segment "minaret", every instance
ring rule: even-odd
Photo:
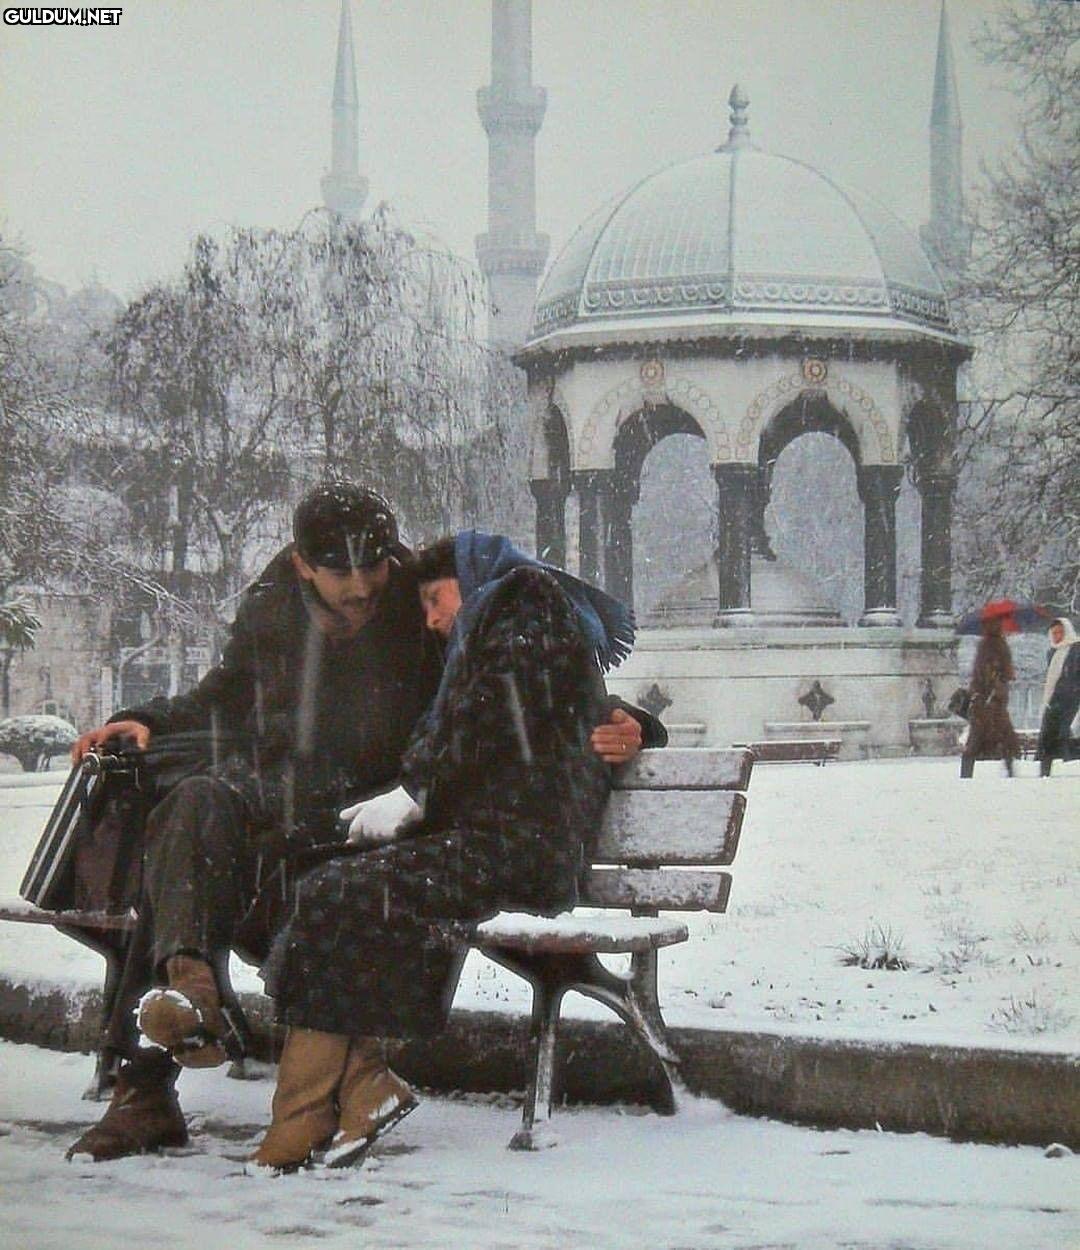
[[[492,0],[492,82],[478,91],[477,102],[479,116],[489,139],[488,231],[475,239],[478,261],[487,281],[490,302],[489,339],[501,348],[512,349],[523,345],[531,326],[538,280],[548,252],[549,238],[536,232],[535,139],[546,110],[546,91],[532,83],[531,32],[531,0]]]
[[[920,232],[923,243],[946,272],[954,274],[964,267],[970,252],[970,231],[964,219],[962,172],[962,127],[958,94],[948,25],[946,0],[942,0],[933,97],[930,119],[930,219]]]
[[[340,17],[332,111],[332,150],[330,171],[320,181],[326,207],[352,221],[359,218],[367,192],[369,182],[359,174],[359,109],[349,0],[342,0]]]

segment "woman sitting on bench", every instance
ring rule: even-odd
[[[279,936],[265,974],[280,1017],[288,1026],[270,1127],[254,1158],[259,1165],[285,1170],[301,1166],[326,1145],[328,1166],[359,1162],[373,1141],[417,1105],[410,1087],[387,1067],[380,1037],[429,1035],[443,1029],[473,923],[505,909],[554,914],[574,905],[581,871],[609,791],[609,774],[589,741],[606,693],[599,672],[628,655],[633,638],[632,614],[608,595],[519,553],[504,539],[469,531],[419,554],[416,570],[428,627],[448,640],[447,664],[439,695],[406,756],[402,789],[343,812],[353,841],[398,840],[318,867],[297,884],[292,918]],[[646,731],[646,746],[662,742],[663,729],[654,721]]]

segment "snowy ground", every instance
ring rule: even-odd
[[[953,760],[902,761],[759,767],[754,772],[728,915],[690,917],[691,942],[661,953],[661,994],[669,1023],[715,1028],[778,1029],[826,1035],[1076,1050],[1080,1041],[1080,1004],[1077,999],[1080,928],[1075,889],[1076,836],[1080,823],[1080,763],[1055,766],[1054,777],[1041,781],[1031,760],[1019,764],[1020,776],[1009,782],[994,764],[979,764],[974,781],[961,783]],[[0,925],[0,976],[78,985],[99,982],[101,961],[91,952],[41,926]],[[13,896],[60,782],[53,785],[0,785],[0,895]],[[527,990],[518,980],[473,954],[468,963],[456,1001],[459,1006],[518,1011],[527,1008]],[[907,970],[867,970],[843,964],[844,953],[878,955],[883,939],[887,954],[899,955]],[[571,996],[567,1013],[604,1016],[603,1008]],[[235,977],[240,988],[262,988],[253,971],[238,966]]]
[[[267,1118],[271,1084],[228,1081],[218,1072],[183,1074],[183,1102],[198,1131],[187,1151],[99,1164],[63,1161],[64,1146],[101,1108],[77,1099],[88,1073],[88,1059],[0,1042],[0,1244],[21,1250],[113,1250],[117,1245],[172,1250],[263,1250],[276,1246],[413,1250],[781,1250],[1059,1250],[1080,1244],[1076,1157],[1046,1158],[1040,1149],[961,1145],[927,1137],[867,1132],[822,1132],[731,1116],[715,1103],[699,1102],[675,1120],[594,1108],[560,1114],[558,1147],[535,1155],[505,1150],[519,1113],[505,1101],[454,1101],[430,1096],[361,1169],[275,1178],[248,1174],[242,1161]]]
[[[90,1076],[90,1058],[0,1044],[0,1245],[27,1250],[100,1250],[126,1244],[172,1250],[296,1246],[535,1250],[606,1248],[773,1250],[1058,1250],[1080,1244],[1076,1158],[1046,1158],[1039,1149],[957,1145],[921,1135],[821,1132],[735,1116],[704,1100],[673,1121],[607,1107],[560,1113],[557,1149],[529,1156],[505,1150],[520,1113],[508,1098],[455,1100],[430,1096],[361,1170],[275,1179],[246,1174],[242,1161],[268,1118],[271,1083],[227,1081],[221,1072],[183,1074],[181,1095],[196,1132],[187,1152],[101,1164],[63,1161],[63,1149],[102,1109],[78,1098]],[[666,954],[661,976],[666,1012],[672,1023],[1076,1050],[1076,971],[1080,926],[1074,899],[1075,832],[1080,823],[1080,764],[1042,783],[1029,762],[1013,783],[982,765],[973,783],[959,783],[951,760],[760,768],[755,772],[728,916],[692,919],[692,941]],[[0,925],[0,976],[78,986],[99,981],[99,960],[82,947],[38,926]],[[13,895],[56,791],[56,785],[0,786],[0,895]],[[457,1003],[516,1011],[526,998],[515,982],[478,958],[469,963]],[[870,971],[841,964],[839,947],[857,948],[876,925],[910,969]],[[258,987],[246,969],[237,981]]]

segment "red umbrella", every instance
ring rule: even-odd
[[[1011,599],[1004,599],[989,602],[981,609],[980,619],[983,623],[996,619],[1001,619],[1002,634],[1020,633],[1020,627],[1017,621],[1016,616],[1019,605]]]
[[[1001,619],[1003,634],[1044,630],[1054,618],[1054,613],[1042,605],[1005,599],[987,602],[981,609],[965,613],[956,624],[957,634],[980,635],[983,622],[995,619]]]

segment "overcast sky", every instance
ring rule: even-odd
[[[94,277],[124,296],[179,269],[193,234],[234,224],[289,227],[320,200],[319,181],[329,159],[331,92],[340,0],[122,0],[123,16],[115,28],[0,28],[0,230],[23,243],[42,274],[72,287]],[[940,0],[534,0],[534,80],[548,90],[548,113],[538,138],[539,227],[551,235],[554,255],[589,210],[658,166],[713,148],[727,136],[727,94],[736,79],[750,96],[749,125],[758,145],[814,163],[842,182],[875,195],[916,228],[927,214],[927,134]],[[370,203],[389,199],[406,223],[423,227],[471,258],[474,236],[486,227],[486,140],[475,112],[475,89],[490,80],[489,0],[352,0],[361,111],[361,169],[371,182]],[[1001,0],[949,0],[964,129],[968,186],[976,180],[980,161],[1003,157],[1014,130],[1017,102],[978,60],[970,40]]]

